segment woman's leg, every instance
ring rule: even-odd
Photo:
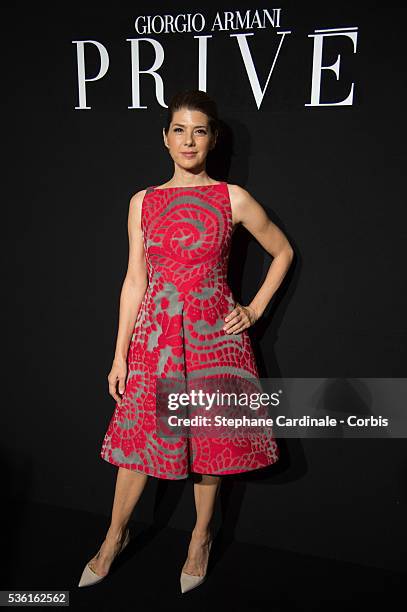
[[[134,508],[142,493],[148,479],[148,475],[143,473],[119,467],[118,470],[110,525],[102,545],[98,554],[89,562],[90,568],[100,575],[106,575],[109,571],[112,562],[120,547],[125,534],[127,524],[130,518]]]
[[[221,476],[202,475],[202,479],[198,482],[194,482],[194,492],[196,511],[197,516],[196,520],[196,524],[193,530],[188,551],[188,557],[184,565],[183,570],[187,573],[195,575],[203,575],[208,558],[208,549],[207,545],[211,534],[211,523],[213,516],[216,501],[220,488],[221,480]]]

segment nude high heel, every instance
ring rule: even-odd
[[[213,538],[208,542],[208,561],[206,565],[205,572],[203,576],[198,576],[194,575],[181,571],[180,580],[181,588],[181,592],[184,593],[202,584],[206,577],[207,569],[209,561],[209,557]]]
[[[99,575],[91,569],[88,562],[85,566],[80,580],[78,586],[81,587],[93,585],[99,582],[105,578],[107,574],[104,576]],[[119,550],[112,562],[112,565],[119,555],[125,548],[129,544],[130,539],[129,528],[126,531],[125,537]]]

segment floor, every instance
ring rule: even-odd
[[[3,565],[1,590],[69,590],[69,608],[74,609],[95,609],[101,612],[136,612],[158,607],[167,610],[211,610],[254,611],[351,611],[388,609],[403,597],[403,587],[406,575],[308,556],[226,540],[219,531],[212,547],[207,579],[201,586],[185,594],[180,593],[179,574],[185,559],[190,536],[187,532],[163,527],[157,528],[134,522],[130,524],[132,541],[114,563],[108,576],[100,583],[90,587],[76,588],[84,565],[96,552],[105,529],[106,519],[45,506],[16,504],[6,521],[11,524],[15,520],[21,525],[17,532],[5,529],[2,539]]]

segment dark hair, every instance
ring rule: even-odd
[[[214,135],[220,128],[216,103],[206,92],[199,90],[185,90],[175,94],[172,98],[169,104],[167,114],[166,124],[164,127],[165,133],[168,134],[169,129],[173,116],[174,112],[183,108],[200,111],[208,116],[208,120],[210,131]]]

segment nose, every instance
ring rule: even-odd
[[[185,143],[188,144],[192,143],[193,141],[193,135],[191,134],[186,133]]]

